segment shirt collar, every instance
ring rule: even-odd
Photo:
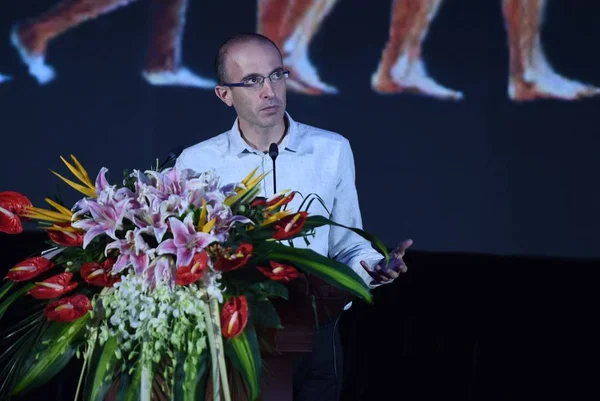
[[[236,118],[228,135],[231,152],[236,155],[244,153],[257,153],[258,151],[250,146],[243,138],[239,129],[239,118]],[[279,152],[283,151],[287,152],[296,153],[299,141],[298,128],[297,124],[286,111],[285,114],[285,118],[287,118],[288,124],[287,134],[285,136],[283,140],[279,145]]]

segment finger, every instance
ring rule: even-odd
[[[397,258],[400,258],[404,256],[406,250],[413,244],[413,240],[409,239],[408,239],[399,244],[399,245],[396,252],[395,253]]]
[[[369,265],[363,260],[359,262],[361,263],[360,264],[371,277],[376,280],[378,279],[378,275],[371,270]]]
[[[392,269],[386,269],[385,274],[392,279],[396,279],[400,274],[400,273]]]
[[[396,276],[397,277],[398,274],[393,271],[392,269],[386,268],[384,269],[380,269],[377,273],[379,277],[384,278],[389,280],[393,280]],[[395,273],[395,277],[394,276]]]

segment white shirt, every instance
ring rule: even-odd
[[[276,188],[278,192],[287,189],[298,192],[288,206],[289,210],[298,210],[304,196],[314,193],[321,197],[330,213],[315,199],[308,211],[310,215],[322,215],[348,227],[362,228],[362,222],[355,182],[355,168],[353,154],[348,140],[339,134],[296,122],[286,113],[289,124],[287,133],[279,146],[279,154],[276,160]],[[268,198],[273,195],[273,162],[269,155],[253,148],[241,137],[237,117],[231,130],[185,149],[176,160],[177,169],[189,168],[199,172],[215,169],[222,185],[240,181],[255,168],[259,167],[257,173],[272,172],[262,181],[262,196]],[[337,227],[324,226],[316,229],[314,238],[309,238],[310,243],[309,248],[325,256],[329,256],[350,267],[369,285],[372,279],[360,264],[360,260],[365,260],[371,267],[383,259],[382,255],[371,247],[370,243],[350,230]],[[296,238],[293,245],[300,248],[307,248],[306,244],[302,238]]]

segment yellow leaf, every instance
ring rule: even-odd
[[[202,208],[198,223],[198,229],[201,230],[203,230],[202,229],[206,223],[207,206],[206,202],[204,198],[202,198]]]
[[[247,185],[247,184],[254,175],[257,170],[258,170],[258,166],[248,174],[241,182],[242,184]]]
[[[82,175],[83,174],[79,171],[68,162],[61,156],[60,157],[63,162],[68,168],[85,186],[90,187],[95,190],[95,187],[89,182],[89,178],[86,182],[86,177]]]
[[[39,220],[51,222],[58,222],[62,223],[66,222],[70,222],[70,220],[62,219],[64,218],[58,219],[39,214],[35,213],[26,213],[21,216],[31,219],[35,220]]]
[[[89,197],[95,198],[96,196],[95,190],[91,190],[91,189],[76,183],[70,180],[51,170],[51,172],[57,176],[70,186],[85,195]]]
[[[263,221],[261,225],[261,226],[265,226],[275,222],[281,219],[294,213],[293,211],[289,210],[285,210],[276,213]]]
[[[91,179],[90,178],[86,170],[85,169],[74,155],[70,155],[77,167],[77,168],[82,174],[89,185],[93,188],[95,188],[95,186]]]
[[[202,232],[207,233],[212,229],[216,222],[216,218],[212,218],[208,223],[203,226],[202,231]]]
[[[37,215],[54,218],[69,222],[71,221],[71,215],[67,215],[49,210],[40,208],[33,207],[29,207],[31,208],[28,208],[26,214],[32,214]]]
[[[59,212],[65,215],[72,216],[73,213],[70,210],[54,201],[49,198],[47,198],[44,200],[56,209],[60,211]]]

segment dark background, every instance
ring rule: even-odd
[[[458,103],[411,95],[380,96],[370,89],[370,80],[387,39],[392,1],[367,2],[348,0],[338,2],[310,46],[311,57],[323,81],[340,88],[340,95],[316,97],[288,94],[288,110],[296,120],[339,132],[351,140],[357,164],[357,181],[365,227],[392,246],[407,236],[415,240],[414,250],[579,257],[598,257],[599,193],[596,176],[599,166],[597,122],[600,97],[577,101],[540,100],[523,104],[514,103],[507,97],[508,49],[500,1],[446,0],[433,23],[424,45],[424,58],[431,76],[443,85],[463,91],[466,98]],[[101,166],[109,167],[113,183],[120,180],[122,169],[147,168],[158,158],[163,160],[170,151],[206,139],[230,128],[235,116],[210,90],[150,86],[141,76],[151,25],[149,0],[139,1],[72,29],[50,43],[46,60],[58,72],[55,80],[41,87],[28,73],[8,39],[12,24],[40,14],[54,4],[56,0],[34,0],[25,2],[4,2],[0,21],[0,73],[14,76],[13,81],[0,84],[0,127],[3,145],[1,189],[23,191],[39,206],[45,196],[56,191],[58,181],[47,169],[66,171],[58,156],[74,153],[94,176]],[[600,36],[600,3],[593,1],[550,0],[542,36],[548,58],[557,71],[567,77],[600,85],[600,56],[596,49]],[[235,32],[256,30],[256,2],[189,2],[182,48],[183,64],[202,76],[214,78],[213,57],[220,43]],[[60,192],[67,199],[75,194],[69,189]]]
[[[547,100],[517,105],[507,97],[508,55],[500,1],[448,0],[442,7],[425,42],[424,55],[430,75],[443,84],[465,92],[465,99],[456,103],[415,96],[379,96],[368,86],[388,35],[391,1],[340,0],[313,41],[310,54],[323,80],[341,89],[339,96],[310,97],[288,94],[288,110],[294,119],[342,133],[352,141],[357,167],[357,182],[366,229],[379,235],[391,247],[406,236],[415,239],[414,250],[406,256],[410,271],[390,285],[376,289],[373,307],[357,301],[342,321],[347,363],[344,400],[424,400],[446,398],[465,400],[599,399],[597,310],[599,200],[597,123],[600,98],[572,102]],[[235,115],[208,90],[150,86],[140,77],[150,26],[149,1],[141,1],[83,25],[52,42],[46,61],[57,69],[57,79],[42,88],[31,78],[7,39],[12,23],[46,10],[54,0],[4,3],[0,18],[0,72],[14,76],[14,80],[0,85],[0,129],[2,133],[1,189],[25,192],[40,206],[44,196],[56,190],[57,180],[47,169],[65,171],[58,156],[75,153],[93,175],[102,165],[110,168],[115,183],[124,168],[144,168],[174,149],[208,138],[230,128]],[[599,85],[600,2],[550,0],[542,36],[549,62],[564,76]],[[255,30],[255,2],[190,2],[183,45],[183,64],[202,75],[213,77],[212,60],[218,45],[232,33]],[[30,234],[0,238],[7,268],[40,247],[41,236]],[[79,372],[74,366],[30,398],[72,399]],[[62,186],[61,194],[74,201],[74,193]]]

